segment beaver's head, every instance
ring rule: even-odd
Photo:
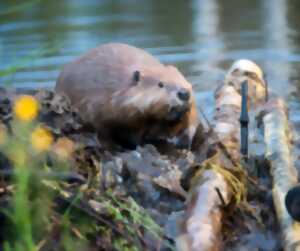
[[[138,111],[138,113],[154,120],[163,120],[171,122],[180,121],[191,107],[193,97],[192,96],[192,86],[174,66],[163,66],[157,68],[149,67],[149,69],[140,69],[132,71],[132,74],[129,87],[122,93],[123,101],[121,105],[125,107],[132,108]]]

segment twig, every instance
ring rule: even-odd
[[[222,194],[219,188],[217,187],[215,187],[215,189],[219,197],[223,207],[226,207],[226,204]]]
[[[82,175],[72,172],[52,172],[54,171],[49,172],[45,172],[39,171],[41,172],[35,172],[35,175],[37,175],[44,179],[66,181],[70,183],[76,183],[74,182],[80,183],[84,183],[87,181],[86,180]],[[3,169],[5,170],[0,170],[0,176],[6,179],[14,177],[15,174],[13,169]]]

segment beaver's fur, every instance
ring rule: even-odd
[[[163,64],[144,50],[120,43],[110,43],[98,47],[89,51],[78,59],[66,65],[62,71],[56,83],[56,91],[64,94],[70,98],[72,105],[78,108],[80,114],[84,121],[90,124],[98,130],[100,137],[113,138],[129,147],[133,147],[148,142],[160,140],[166,140],[180,146],[190,146],[198,123],[196,107],[191,85],[175,67]]]

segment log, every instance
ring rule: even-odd
[[[228,203],[232,200],[242,200],[243,193],[245,173],[240,164],[241,159],[240,148],[240,125],[239,121],[241,112],[241,102],[242,104],[241,89],[242,83],[248,81],[249,92],[248,99],[255,105],[264,98],[265,91],[263,87],[264,82],[261,69],[252,62],[244,59],[233,64],[227,75],[223,84],[215,91],[215,111],[212,133],[213,142],[218,146],[219,155],[201,165],[201,170],[195,177],[189,193],[189,197],[187,201],[187,208],[184,221],[182,225],[181,234],[177,239],[176,243],[178,250],[194,251],[213,251],[222,250],[222,237],[221,233],[222,223],[222,205]]]
[[[273,183],[272,191],[273,199],[277,216],[280,226],[281,234],[283,245],[285,251],[293,251],[300,250],[300,224],[294,221],[288,213],[285,204],[285,197],[287,193],[297,182],[298,175],[293,163],[290,140],[291,136],[291,131],[289,127],[287,110],[285,102],[282,99],[274,98],[269,100],[262,111],[263,116],[262,120],[264,128],[264,139],[266,146],[266,157],[270,164]]]
[[[223,176],[219,173],[213,170],[208,170],[203,173],[199,182],[202,185],[196,186],[191,196],[186,214],[188,215],[185,224],[184,234],[180,235],[176,240],[177,249],[182,251],[187,250],[207,250],[216,251],[221,249],[221,242],[219,233],[222,226],[221,220],[222,216],[220,208],[222,203],[215,189],[216,187],[221,191],[223,200],[228,204],[229,197],[227,190],[227,185]]]

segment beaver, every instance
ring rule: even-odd
[[[57,80],[55,90],[69,97],[72,105],[77,108],[84,122],[94,127],[97,131],[100,138],[113,140],[128,148],[134,148],[145,143],[162,142],[170,142],[179,147],[190,147],[199,122],[193,93],[192,86],[179,71],[176,67],[162,63],[152,55],[141,49],[123,43],[108,43],[92,49],[74,61],[64,67]]]

